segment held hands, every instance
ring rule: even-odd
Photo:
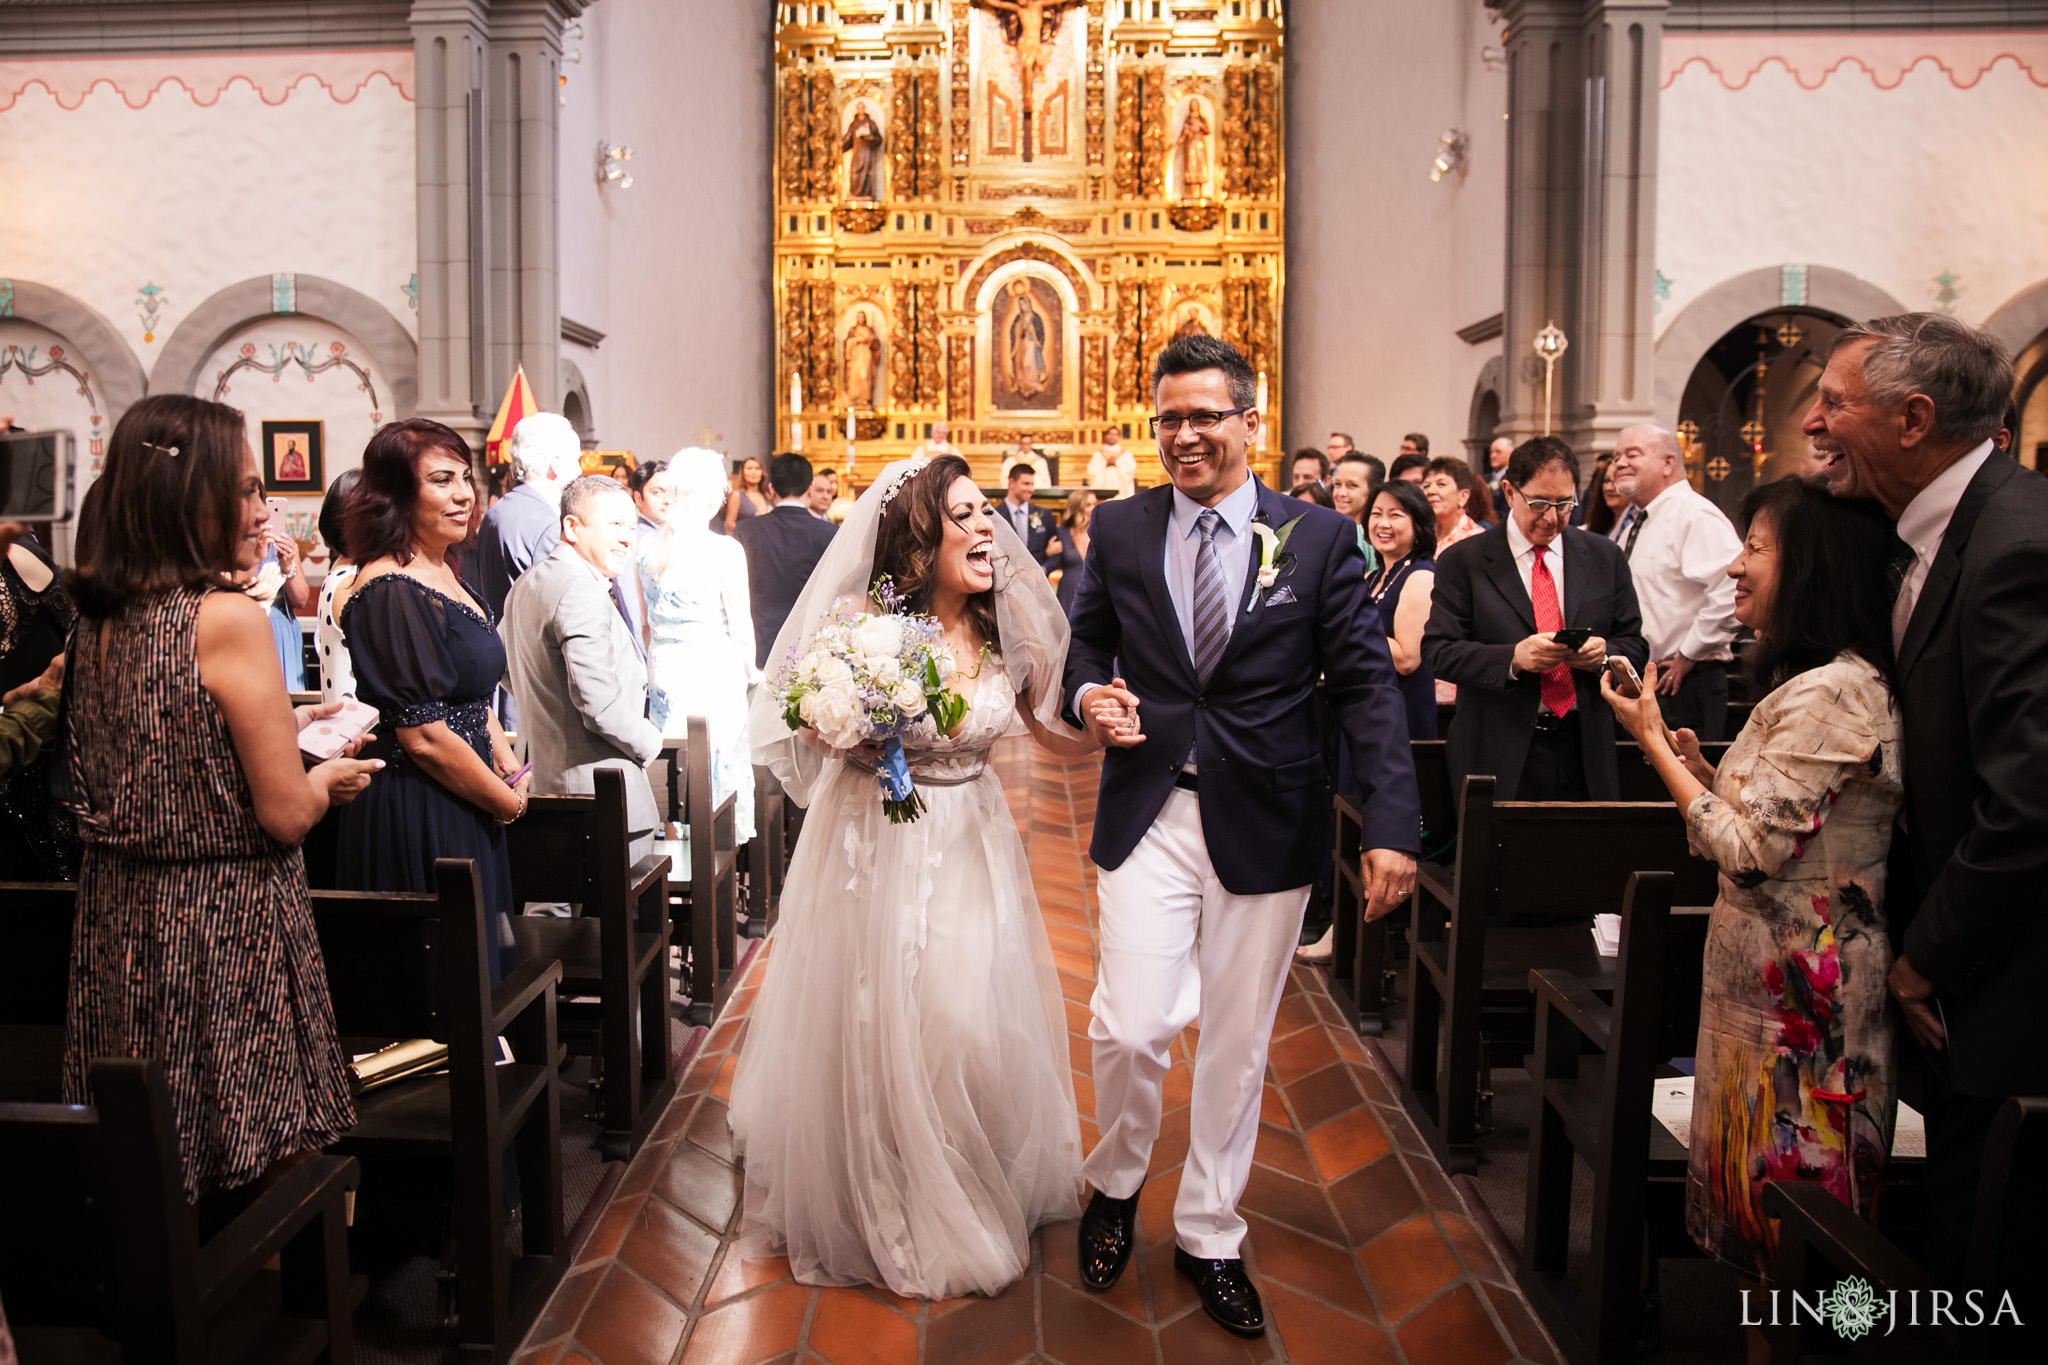
[[[1361,875],[1367,889],[1367,904],[1364,915],[1367,923],[1383,917],[1407,902],[1413,893],[1416,876],[1416,858],[1412,855],[1394,850],[1369,849],[1361,856]]]
[[[1899,1005],[1911,1030],[1923,1045],[1934,1051],[1944,1051],[1946,1040],[1945,1028],[1932,1003],[1934,984],[1919,973],[1904,956],[1895,961],[1888,978],[1888,987]]]
[[[1084,720],[1091,736],[1104,747],[1131,748],[1143,743],[1145,738],[1140,729],[1138,717],[1139,699],[1127,690],[1123,678],[1117,677],[1105,686],[1092,689],[1086,699]]]

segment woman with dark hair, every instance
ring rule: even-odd
[[[1866,1219],[1875,1213],[1895,1116],[1893,1035],[1885,986],[1892,958],[1884,906],[1887,856],[1902,797],[1898,723],[1892,688],[1890,567],[1901,544],[1875,503],[1835,499],[1819,483],[1790,478],[1753,489],[1741,504],[1744,546],[1728,571],[1737,584],[1735,616],[1759,637],[1749,665],[1753,685],[1765,695],[1717,768],[1705,763],[1691,731],[1667,732],[1654,695],[1656,665],[1646,666],[1639,697],[1625,697],[1603,676],[1602,692],[1685,813],[1692,846],[1720,867],[1720,892],[1710,920],[1690,1141],[1687,1227],[1700,1247],[1752,1280],[1769,1275],[1776,1233],[1762,1209],[1762,1187],[1773,1180],[1814,1180]]]
[[[27,526],[0,553],[0,695],[36,683],[62,654],[77,613],[52,558]],[[0,880],[27,881],[68,880],[75,876],[80,852],[76,831],[67,812],[50,794],[53,754],[43,754],[0,778]]]
[[[1423,488],[1399,479],[1381,485],[1367,518],[1367,532],[1382,565],[1367,576],[1366,588],[1379,612],[1382,629],[1400,681],[1411,741],[1436,739],[1437,702],[1434,676],[1421,656],[1422,637],[1429,618],[1435,575],[1437,512]]]
[[[1068,636],[1064,614],[1028,549],[993,511],[958,456],[894,462],[860,498],[811,578],[769,655],[794,665],[834,603],[870,610],[884,580],[903,611],[934,616],[952,656],[944,681],[969,707],[950,734],[922,716],[901,735],[911,774],[927,809],[914,823],[889,823],[869,757],[827,749],[810,731],[791,732],[770,687],[757,693],[749,723],[754,752],[811,811],[788,868],[771,966],[749,1016],[747,1046],[732,1088],[730,1124],[748,1171],[743,1237],[747,1255],[785,1255],[800,1282],[875,1283],[912,1298],[995,1293],[1029,1269],[1036,1226],[1077,1216],[1081,1157],[1061,990],[1022,846],[988,755],[996,740],[1020,724],[1055,752],[1079,756],[1095,748],[1057,720]]]
[[[1599,457],[1589,478],[1585,496],[1581,503],[1582,529],[1610,538],[1628,499],[1619,492],[1611,477],[1612,456]]]
[[[383,426],[370,440],[342,523],[345,541],[361,568],[339,613],[360,699],[381,712],[379,752],[392,767],[367,796],[343,813],[338,833],[337,874],[341,889],[428,892],[437,858],[475,859],[499,946],[491,971],[494,984],[511,958],[509,917],[513,910],[504,828],[525,812],[530,775],[510,781],[519,765],[489,703],[505,669],[505,652],[485,606],[469,593],[457,576],[457,556],[473,537],[477,499],[469,448],[454,431],[428,419],[411,419]]]
[[[750,456],[743,461],[739,470],[731,476],[730,495],[722,512],[722,526],[715,517],[713,527],[729,535],[739,520],[767,513],[774,505],[766,479],[765,465],[759,458]]]
[[[322,580],[316,611],[315,637],[320,665],[320,689],[323,703],[332,703],[355,695],[355,684],[349,651],[338,618],[358,569],[347,549],[345,525],[345,506],[360,477],[360,471],[351,469],[341,473],[327,491],[318,519],[318,531],[329,552],[329,563]]]
[[[1323,507],[1334,509],[1335,505],[1329,489],[1320,482],[1311,481],[1294,486],[1290,495],[1297,499],[1311,502]]]
[[[1425,469],[1421,487],[1433,512],[1435,545],[1441,550],[1483,532],[1487,526],[1468,511],[1478,481],[1464,460],[1447,456],[1433,458]],[[1490,503],[1490,497],[1480,485],[1477,493]]]
[[[84,499],[70,588],[81,614],[67,666],[70,769],[84,846],[72,950],[63,1083],[66,1102],[88,1104],[87,1067],[95,1056],[152,1057],[162,1061],[178,1129],[186,1200],[251,1184],[279,1164],[332,1142],[354,1122],[298,843],[331,806],[354,799],[380,765],[346,756],[307,767],[299,757],[296,731],[329,708],[291,708],[264,611],[228,581],[259,561],[268,508],[241,412],[186,395],[152,395],[131,405],[115,428],[101,475]]]
[[[1045,566],[1049,577],[1057,572],[1056,594],[1063,612],[1070,610],[1084,570],[1089,541],[1089,525],[1096,502],[1096,495],[1087,489],[1075,489],[1068,496],[1056,543],[1061,547],[1059,552],[1048,557]]]

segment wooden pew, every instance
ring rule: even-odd
[[[74,883],[0,883],[0,906],[5,906],[6,948],[0,952],[0,1101],[56,1103],[59,1098],[76,888]]]
[[[669,993],[668,856],[649,855],[630,866],[625,772],[599,768],[593,796],[532,796],[523,817],[509,829],[507,841],[514,901],[580,903],[583,913],[573,918],[515,915],[510,926],[520,961],[562,963],[561,996],[597,996],[596,1009],[567,1001],[559,1005],[558,1025],[565,1036],[579,1037],[602,1061],[602,1150],[606,1161],[630,1161],[674,1093],[673,1057],[668,1044]]]
[[[788,836],[786,810],[790,805],[781,784],[766,765],[754,765],[756,833],[744,848],[748,887],[748,910],[747,937],[765,938],[779,918],[779,901],[792,843]]]
[[[461,1348],[505,1362],[558,1283],[568,1261],[562,1205],[556,994],[560,963],[524,961],[494,989],[489,986],[487,954],[492,948],[477,870],[473,861],[444,859],[436,863],[438,894],[315,891],[312,905],[328,973],[337,1026],[347,1049],[358,1053],[393,1040],[431,1038],[448,1046],[447,1072],[405,1080],[356,1097],[358,1123],[334,1148],[366,1162],[428,1160],[452,1176],[456,1314]],[[515,1257],[506,1242],[505,1152],[514,1152],[522,1199],[521,1254]],[[508,1036],[517,1061],[500,1064],[495,1039]]]
[[[1718,881],[1714,866],[1688,852],[1683,819],[1673,803],[1496,803],[1494,778],[1474,775],[1464,783],[1456,860],[1449,866],[1420,863],[1412,911],[1407,1011],[1408,1053],[1401,1098],[1446,1169],[1468,1173],[1477,1167],[1476,1141],[1483,1107],[1490,1099],[1481,1078],[1496,1059],[1518,1066],[1533,1033],[1533,1002],[1526,985],[1531,968],[1552,967],[1574,972],[1595,991],[1614,988],[1616,959],[1599,958],[1588,928],[1593,909],[1618,903],[1631,871],[1665,870],[1677,873],[1676,899],[1689,904],[1712,903]],[[1550,922],[1533,927],[1502,925],[1508,917]],[[1482,1012],[1492,1038],[1482,1038]]]
[[[738,903],[735,794],[714,803],[708,726],[701,717],[689,717],[686,739],[665,739],[663,753],[649,772],[663,820],[684,825],[688,832],[689,865],[687,883],[671,888],[670,904],[679,939],[689,943],[691,1016],[694,1023],[709,1026],[729,995],[737,951],[736,918]]]
[[[153,1059],[101,1058],[88,1072],[95,1105],[0,1104],[0,1161],[12,1177],[0,1208],[0,1291],[23,1365],[81,1362],[161,1362],[165,1365],[304,1365],[315,1360],[352,1365],[352,1310],[363,1286],[349,1277],[343,1203],[359,1178],[358,1164],[346,1158],[318,1155],[298,1164],[203,1243],[185,1202],[178,1141],[161,1064]],[[281,1258],[278,1272],[263,1269],[272,1257]]]
[[[1669,790],[1653,768],[1643,760],[1641,746],[1635,742],[1624,740],[1617,743],[1617,760],[1620,800],[1636,802],[1661,802],[1670,800]],[[1701,745],[1702,758],[1717,769],[1729,746],[1729,741]]]
[[[1683,1151],[1650,1113],[1657,1064],[1694,1051],[1700,1012],[1701,966],[1710,907],[1673,907],[1677,877],[1660,870],[1632,875],[1620,903],[1621,935],[1612,1003],[1602,1002],[1580,977],[1556,969],[1535,969],[1527,977],[1538,1008],[1533,1074],[1538,1110],[1529,1138],[1524,1231],[1515,1275],[1532,1307],[1569,1359],[1611,1365],[1636,1359],[1642,1328],[1642,1291],[1650,1152],[1683,1161]],[[1575,1159],[1582,1159],[1593,1173],[1590,1260],[1581,1283],[1567,1279]]]
[[[1332,909],[1334,927],[1331,994],[1362,1036],[1382,1036],[1385,1026],[1385,1011],[1392,1001],[1395,972],[1390,963],[1392,934],[1407,923],[1407,915],[1399,910],[1368,925],[1363,918],[1367,898],[1359,861],[1363,849],[1362,814],[1354,799],[1340,794],[1334,801],[1334,831]],[[1411,753],[1418,785],[1424,833],[1422,857],[1439,862],[1450,857],[1455,845],[1456,803],[1450,787],[1444,741],[1411,741]]]

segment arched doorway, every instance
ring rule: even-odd
[[[1676,428],[1685,449],[1687,471],[1693,485],[1733,519],[1743,496],[1753,487],[1796,471],[1808,448],[1800,426],[1813,401],[1830,346],[1850,320],[1822,310],[1793,307],[1755,314],[1721,335],[1694,366],[1683,391]]]
[[[1498,429],[1501,412],[1500,390],[1503,386],[1504,362],[1501,356],[1493,356],[1486,362],[1475,384],[1473,396],[1469,409],[1467,435],[1464,442],[1469,463],[1483,479],[1489,476],[1488,451]]]

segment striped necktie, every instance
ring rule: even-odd
[[[1192,655],[1198,680],[1207,682],[1228,640],[1230,611],[1227,604],[1224,577],[1214,539],[1221,517],[1214,509],[1205,509],[1198,515],[1197,524],[1201,538],[1196,564],[1193,620],[1194,634]]]

